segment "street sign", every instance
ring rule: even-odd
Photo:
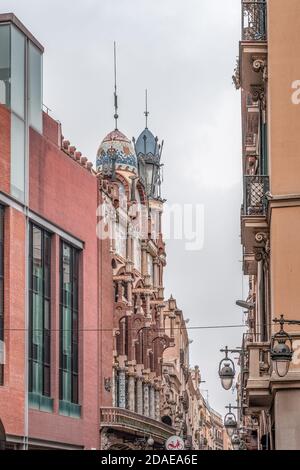
[[[166,442],[166,449],[169,450],[175,450],[179,451],[184,450],[184,442],[182,438],[178,436],[171,436]]]

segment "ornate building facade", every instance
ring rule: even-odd
[[[164,304],[163,271],[166,264],[166,256],[162,233],[162,221],[163,201],[160,194],[160,175],[162,146],[147,127],[133,144],[117,128],[102,141],[97,154],[97,170],[104,202],[103,226],[109,235],[111,242],[114,294],[113,331],[114,345],[113,349],[112,396],[111,408],[102,408],[101,413],[102,439],[104,447],[133,446],[134,448],[144,446],[148,439],[153,439],[153,446],[162,446],[167,437],[171,436],[175,430],[161,422],[162,357],[165,350],[173,345],[172,338],[165,333],[163,308]],[[133,427],[134,433],[130,433],[130,421]]]
[[[239,398],[242,424],[247,435],[248,448],[271,449],[300,449],[299,421],[300,377],[299,362],[297,358],[297,340],[299,336],[300,302],[298,281],[300,273],[299,242],[299,225],[300,175],[299,154],[300,144],[298,124],[300,116],[299,99],[299,42],[299,1],[291,0],[284,5],[278,0],[263,1],[242,1],[242,35],[239,60],[234,78],[236,87],[241,89],[243,143],[243,163],[244,197],[241,215],[241,230],[243,250],[243,272],[249,279],[249,293],[245,305],[247,317],[248,332],[244,335],[241,356],[241,372],[239,384]],[[284,315],[280,328],[278,318]]]

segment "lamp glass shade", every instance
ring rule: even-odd
[[[275,363],[275,367],[277,375],[282,378],[286,376],[289,370],[290,365],[290,361],[288,360],[284,360],[276,360]]]
[[[236,435],[233,435],[231,442],[232,442],[233,450],[239,450],[240,446],[240,441],[241,443],[239,436],[235,434]]]
[[[221,381],[222,387],[226,390],[230,390],[231,386],[232,388],[233,381],[233,377],[229,377],[229,376],[227,377],[221,377]]]

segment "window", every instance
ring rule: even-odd
[[[51,393],[50,384],[50,362],[51,350],[50,346],[51,334],[50,301],[51,282],[50,278],[51,270],[51,235],[42,229],[30,223],[29,254],[29,304],[30,308],[29,317],[29,393],[30,391],[29,402],[32,407],[51,411],[53,404],[50,398]]]
[[[6,25],[0,27],[0,103],[10,107],[10,78],[11,74],[10,65],[10,27]]]
[[[25,119],[25,37],[17,28],[13,27],[11,29],[11,108],[20,118]]]
[[[24,121],[12,113],[11,118],[11,192],[14,197],[24,202],[25,190],[25,126]]]
[[[39,50],[31,43],[29,45],[29,125],[36,129],[38,132],[42,133],[42,56]]]
[[[5,353],[4,346],[4,208],[0,205],[0,386],[4,384],[4,358],[5,360],[4,353]]]
[[[25,36],[18,28],[12,25],[0,25],[0,103],[5,105],[11,108],[11,192],[12,196],[25,203],[25,141],[27,118],[30,126],[34,127],[38,132],[42,133],[42,53],[29,41],[27,41]],[[28,107],[25,99],[26,93],[28,91]]]
[[[78,374],[79,370],[78,363],[79,359],[78,348],[78,337],[79,333],[78,324],[78,286],[79,264],[79,251],[62,240],[60,255],[60,374],[59,378],[60,386],[60,413],[66,415],[74,417],[80,417],[80,411],[78,391]]]

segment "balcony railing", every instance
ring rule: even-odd
[[[253,1],[242,0],[242,40],[247,41],[266,41],[267,37],[267,5],[265,1]]]
[[[170,437],[176,433],[175,429],[159,421],[153,419],[130,411],[125,409],[108,407],[100,409],[100,426],[110,427],[128,433],[132,432],[142,435],[140,436],[151,435],[156,440],[160,442],[165,442]]]
[[[244,176],[244,206],[243,208],[244,216],[262,216],[266,215],[267,205],[267,201],[266,194],[269,190],[269,177],[260,175],[254,175],[252,176]]]

